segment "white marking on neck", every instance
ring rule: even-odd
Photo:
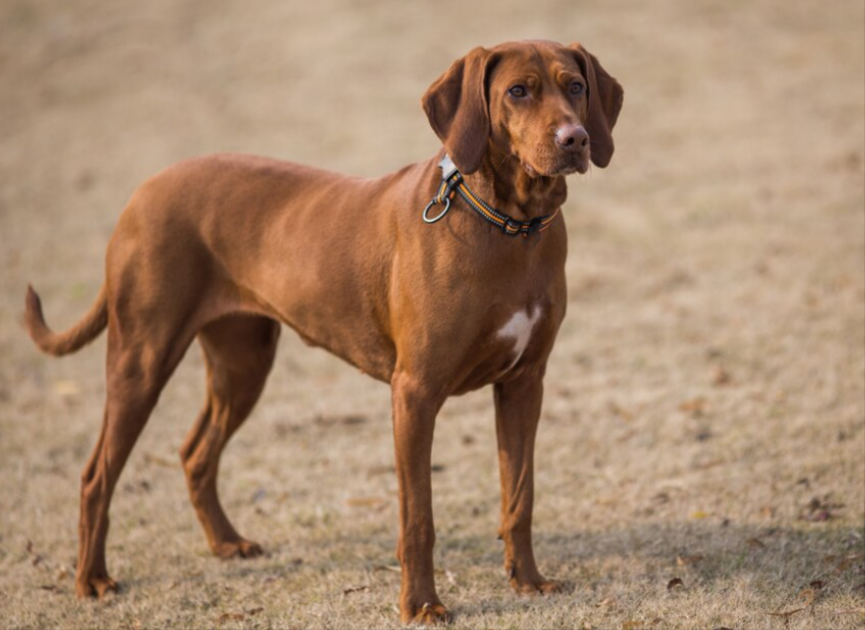
[[[542,313],[542,309],[540,305],[534,305],[531,309],[530,315],[528,308],[525,312],[521,310],[516,312],[511,318],[498,332],[498,337],[503,338],[509,338],[514,340],[514,348],[515,358],[506,371],[508,371],[514,367],[519,360],[528,345],[533,329],[540,319]]]

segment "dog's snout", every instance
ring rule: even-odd
[[[556,130],[555,139],[558,146],[569,151],[585,151],[589,143],[589,137],[587,132],[583,126],[578,124],[566,124],[561,126]]]

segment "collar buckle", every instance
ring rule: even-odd
[[[441,168],[442,172],[442,180],[446,181],[450,179],[453,174],[458,172],[458,168],[447,153],[445,154],[439,163],[439,167]]]
[[[516,220],[512,218],[505,218],[502,224],[502,229],[504,233],[510,236],[514,236],[520,233],[522,224]]]

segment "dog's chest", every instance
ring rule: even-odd
[[[536,304],[524,309],[517,310],[495,334],[497,345],[504,346],[512,358],[507,368],[509,370],[514,367],[522,356],[529,344],[533,333],[542,315],[542,307]]]

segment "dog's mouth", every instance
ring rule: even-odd
[[[577,173],[583,175],[589,170],[589,161],[588,157],[575,157],[569,159],[561,160],[543,167],[539,167],[532,164],[526,160],[521,160],[521,164],[528,175],[533,178],[546,177],[567,176]]]

